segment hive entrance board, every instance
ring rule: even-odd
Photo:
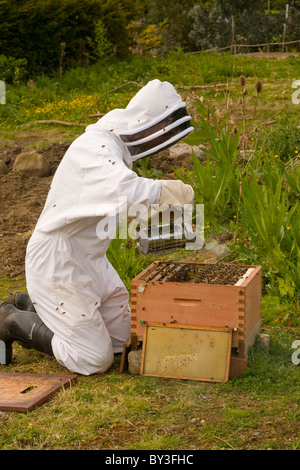
[[[5,373],[0,373],[0,410],[3,411],[28,412],[45,402],[60,388],[70,386],[71,383],[77,379],[77,375],[47,374]]]
[[[146,325],[143,343],[143,349],[141,371],[142,375],[195,380],[218,382],[225,382],[228,380],[231,351],[232,329],[228,328],[212,328],[195,326],[155,323],[150,323]]]

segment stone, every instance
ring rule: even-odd
[[[255,347],[259,349],[264,349],[268,351],[270,346],[270,335],[261,333],[260,336],[259,340],[255,343]]]
[[[128,353],[128,370],[131,374],[138,375],[140,374],[141,363],[142,357],[142,351],[141,349],[136,351],[133,350]]]
[[[170,148],[169,150],[169,154],[171,158],[178,158],[182,157],[189,156],[192,158],[193,151],[198,159],[198,160],[203,161],[205,160],[205,155],[203,149],[202,151],[203,146],[202,145],[196,146],[191,146],[185,143],[178,143]]]
[[[6,175],[8,172],[8,168],[4,161],[0,159],[0,175]]]
[[[205,147],[204,145],[200,145],[198,146],[193,146],[192,149],[194,152],[196,156],[199,161],[205,161],[206,159],[205,152],[201,149],[205,149]]]
[[[42,177],[46,177],[50,175],[50,165],[46,157],[40,154],[37,151],[34,150],[30,151],[26,151],[19,154],[16,159],[13,166],[13,171],[16,171],[27,177],[35,176]]]

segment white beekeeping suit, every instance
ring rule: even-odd
[[[39,316],[46,326],[53,332],[52,345],[53,354],[59,363],[74,372],[86,375],[106,371],[113,363],[114,353],[121,352],[124,343],[130,336],[130,313],[128,292],[118,275],[106,258],[106,254],[111,238],[99,239],[97,228],[103,218],[114,212],[118,215],[120,211],[120,201],[127,200],[127,206],[142,204],[147,208],[162,201],[169,203],[189,203],[193,198],[192,188],[179,181],[162,181],[139,177],[132,169],[132,162],[170,146],[188,134],[192,129],[185,105],[171,84],[154,79],[138,92],[125,109],[117,109],[110,112],[96,123],[87,127],[86,132],[72,143],[57,169],[43,210],[27,248],[26,259],[27,290]]]

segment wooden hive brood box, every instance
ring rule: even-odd
[[[249,346],[253,345],[260,330],[261,318],[261,290],[262,268],[258,266],[240,266],[229,264],[185,263],[175,263],[156,261],[132,280],[131,289],[131,308],[132,312],[131,327],[131,349],[137,349],[139,341],[143,340],[146,322],[175,323],[186,325],[195,325],[213,327],[232,327],[232,347],[239,358],[246,358]]]

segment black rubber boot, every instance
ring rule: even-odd
[[[24,292],[12,292],[14,293],[10,293],[7,299],[7,303],[10,304],[14,305],[17,309],[24,311],[32,312],[36,312],[34,305],[33,305],[28,293]]]
[[[53,356],[53,353],[51,343],[53,337],[53,333],[46,326],[35,312],[26,312],[19,310],[14,306],[0,301],[0,339],[5,343],[7,352],[7,365],[11,360],[12,354],[9,354],[13,342],[15,341],[22,345],[23,347],[33,349],[47,354]]]

